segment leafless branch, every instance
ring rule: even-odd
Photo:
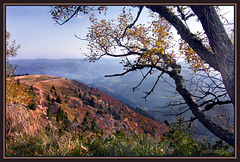
[[[151,72],[152,70],[152,66],[149,71],[148,71],[146,75],[144,75],[142,79],[138,85],[134,87],[133,86],[133,91],[135,91],[142,83],[145,79]]]
[[[147,95],[141,98],[145,99],[146,102],[148,96],[152,93],[156,86],[160,78],[164,73],[163,70],[160,75],[158,77],[154,85],[150,91],[149,92],[145,92],[146,94]]]

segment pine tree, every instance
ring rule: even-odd
[[[52,100],[50,99],[50,95],[48,93],[47,97],[47,101],[48,101]]]
[[[56,116],[56,121],[58,122],[62,120],[60,114],[58,112]]]
[[[68,115],[66,111],[63,116],[63,119],[68,119]]]
[[[51,104],[53,104],[55,101],[53,97],[51,100]]]
[[[110,104],[108,108],[109,114],[113,114],[112,113],[111,109]]]
[[[93,107],[95,106],[94,99],[92,96],[91,99],[89,101],[89,105]]]
[[[96,114],[101,114],[102,116],[103,112],[102,110],[101,110],[97,110]]]
[[[61,104],[62,102],[59,96],[58,97],[57,95],[56,102]]]
[[[58,122],[63,120],[64,116],[64,114],[62,113],[64,113],[62,109],[61,108],[60,106],[57,112],[56,118],[56,122],[57,120]]]
[[[77,122],[78,124],[78,122],[76,115],[72,122],[73,123]]]
[[[52,113],[49,107],[47,110],[47,116],[51,118],[52,117]]]
[[[81,98],[82,100],[82,96],[80,92],[78,96],[80,100]]]
[[[17,85],[20,85],[20,79],[17,79]]]
[[[67,112],[65,112],[63,118],[63,124],[64,130],[68,131],[70,127],[71,123],[68,118]]]
[[[89,116],[89,111],[87,109],[86,114],[86,116]]]
[[[96,133],[97,133],[96,119],[94,118],[92,122],[91,123],[91,130]]]
[[[52,84],[52,89],[55,90],[55,86],[53,85]]]
[[[100,104],[99,107],[100,110],[104,109],[103,108],[102,104]]]
[[[88,126],[89,123],[88,122],[87,116],[85,116],[83,120],[82,125],[87,126]]]

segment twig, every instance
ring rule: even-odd
[[[154,85],[150,91],[149,92],[145,92],[147,95],[141,98],[145,99],[146,102],[147,99],[146,98],[152,93],[156,86],[160,78],[164,73],[164,71],[162,71],[160,75],[158,77]]]

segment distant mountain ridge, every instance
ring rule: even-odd
[[[28,75],[24,76],[17,76],[16,79],[19,79],[20,83],[24,83],[33,90],[36,99],[35,104],[37,111],[42,111],[42,119],[43,127],[47,127],[50,119],[49,112],[51,112],[51,128],[57,127],[56,121],[61,120],[59,116],[59,112],[65,113],[70,123],[66,126],[69,130],[78,129],[95,129],[103,133],[108,135],[113,133],[120,132],[125,129],[137,132],[151,135],[152,134],[156,134],[160,136],[167,131],[167,127],[149,118],[146,111],[145,116],[142,110],[142,115],[137,113],[126,105],[95,88],[89,87],[86,85],[77,81],[59,77],[46,75]]]

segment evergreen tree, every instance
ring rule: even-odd
[[[80,92],[78,96],[80,100],[81,98],[82,100],[82,96]]]
[[[68,116],[67,112],[65,112],[63,118],[63,124],[64,130],[68,131],[70,127],[71,123],[69,119],[68,120]]]
[[[98,92],[97,97],[100,98],[100,94]]]
[[[89,101],[89,105],[93,107],[95,106],[94,99],[92,96],[91,99]]]
[[[62,109],[61,108],[60,106],[57,112],[56,118],[56,122],[57,120],[58,122],[63,120],[64,116],[64,113]]]
[[[61,104],[62,102],[59,96],[58,97],[57,95],[56,102]]]
[[[101,114],[102,116],[103,112],[102,110],[101,110],[97,110],[96,114]]]
[[[53,97],[51,100],[51,104],[53,104],[55,101]]]
[[[52,117],[52,113],[49,107],[47,110],[47,115],[50,119]]]
[[[58,112],[56,115],[56,121],[58,122],[62,120],[60,114]]]
[[[20,85],[20,79],[17,79],[17,85]]]
[[[68,118],[63,120],[63,124],[64,130],[69,131],[69,129],[71,125],[71,123],[69,119]]]
[[[86,116],[89,116],[89,111],[87,109],[86,114]]]
[[[86,92],[84,92],[83,95],[84,98],[86,96]]]
[[[87,116],[85,116],[83,120],[82,125],[87,126],[89,124],[88,121]]]
[[[91,130],[96,133],[97,133],[96,119],[94,118],[92,122],[91,123]]]
[[[62,134],[63,136],[65,132],[64,129],[62,125],[60,125],[58,130],[58,134],[61,138]]]
[[[52,89],[55,90],[55,86],[53,85],[52,84]]]
[[[108,108],[109,114],[113,114],[112,113],[110,106]]]
[[[50,96],[48,93],[47,97],[47,101],[51,101]]]
[[[67,112],[64,112],[63,119],[68,119],[68,115]]]
[[[78,123],[77,117],[76,115],[72,122],[73,123],[77,122]]]
[[[103,108],[102,104],[100,104],[99,107],[100,110],[104,109]]]

